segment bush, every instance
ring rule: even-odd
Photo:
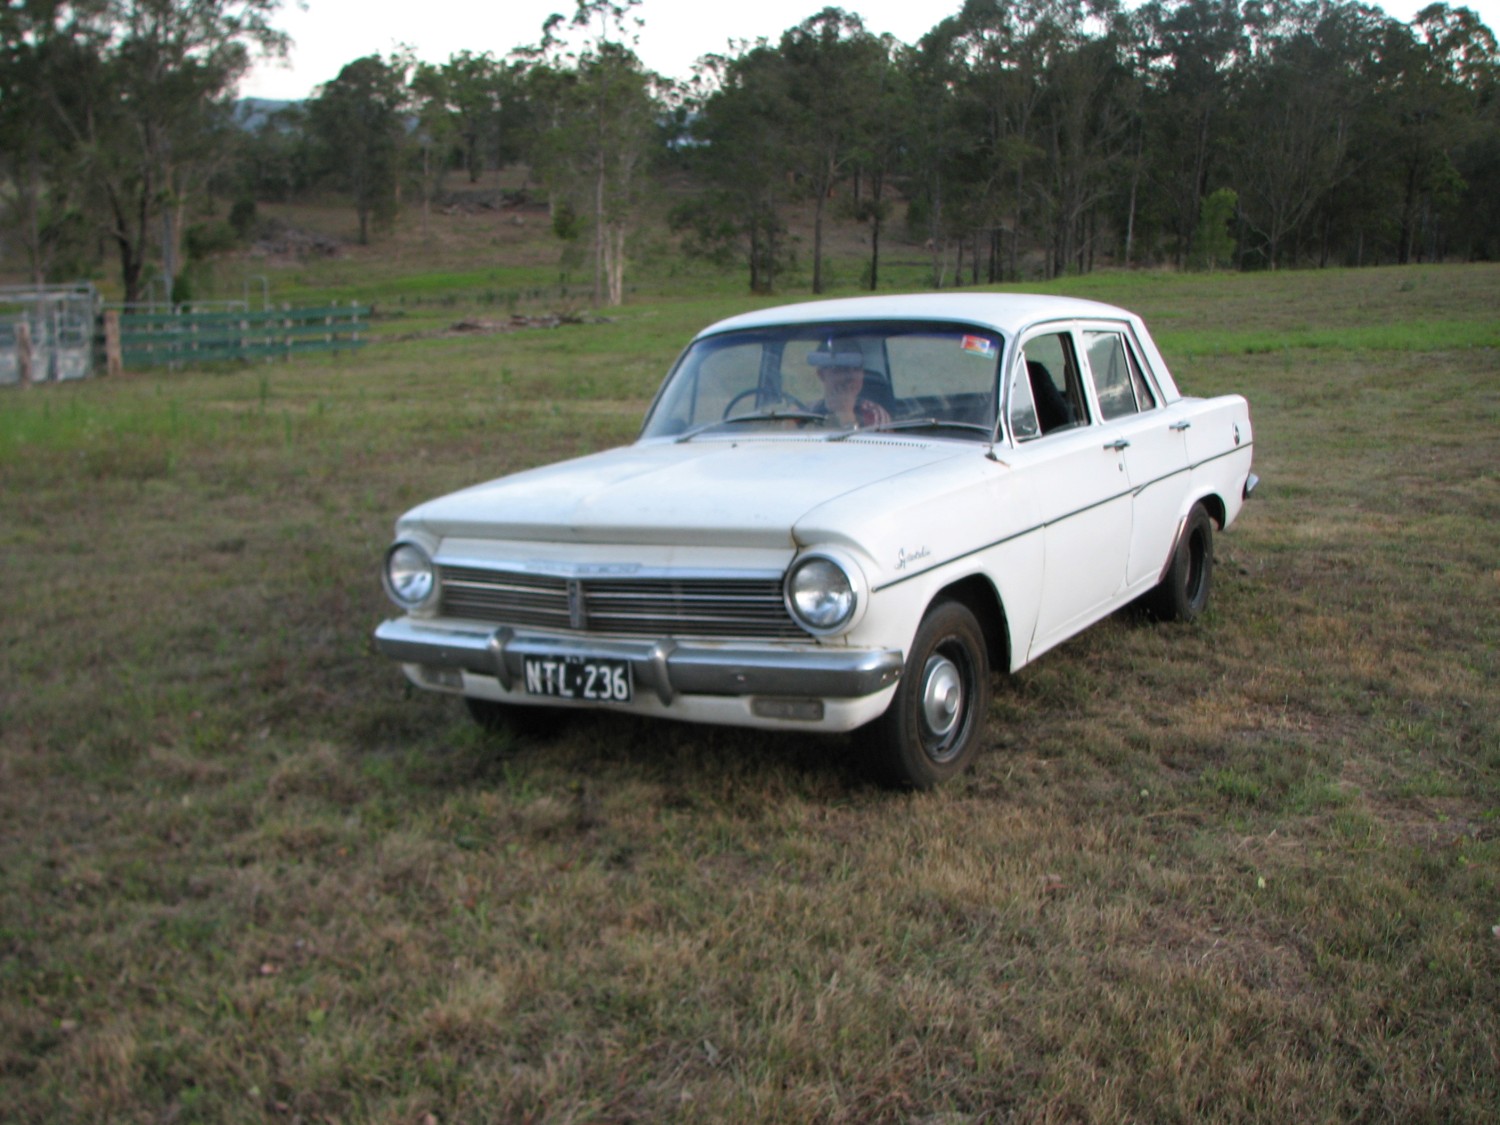
[[[256,204],[253,199],[239,199],[232,206],[228,218],[229,226],[240,241],[248,240],[256,225],[258,218]]]
[[[233,249],[241,241],[230,223],[219,221],[210,221],[189,226],[185,234],[185,249],[189,261],[200,261],[219,253]]]

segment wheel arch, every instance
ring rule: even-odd
[[[1182,519],[1186,519],[1187,514],[1195,504],[1201,504],[1205,509],[1214,523],[1217,529],[1222,531],[1226,527],[1227,515],[1227,508],[1222,498],[1216,492],[1209,492],[1197,498],[1187,506]]]
[[[1011,642],[1008,619],[998,593],[991,581],[982,574],[973,574],[949,584],[936,592],[928,607],[943,599],[953,600],[962,604],[972,613],[979,623],[985,638],[988,661],[993,671],[1008,671],[1010,667]]]

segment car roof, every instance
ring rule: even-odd
[[[924,319],[985,327],[1012,336],[1039,322],[1064,319],[1100,319],[1125,320],[1139,325],[1139,318],[1124,309],[1098,302],[1075,298],[1023,293],[959,293],[945,292],[845,298],[775,306],[726,318],[702,330],[699,337],[748,328],[835,321]]]

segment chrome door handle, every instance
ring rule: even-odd
[[[1193,424],[1188,420],[1184,420],[1173,423],[1169,428],[1173,431],[1180,432],[1187,430]]]
[[[1130,442],[1124,439],[1117,439],[1116,441],[1106,444],[1103,448],[1108,451],[1122,451],[1130,445]]]

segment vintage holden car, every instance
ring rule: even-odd
[[[858,732],[873,772],[893,785],[927,788],[964,769],[982,743],[993,669],[1015,670],[1124,605],[1140,599],[1162,619],[1194,619],[1210,598],[1214,530],[1229,527],[1254,488],[1251,418],[1243,397],[1191,398],[1180,393],[1141,318],[1106,304],[1050,296],[948,293],[833,300],[770,308],[715,323],[690,342],[658,392],[635,444],[504,477],[421,505],[401,517],[384,563],[384,588],[402,614],[378,626],[375,643],[417,686],[462,696],[486,726],[537,718],[533,708],[592,708],[770,730]]]

